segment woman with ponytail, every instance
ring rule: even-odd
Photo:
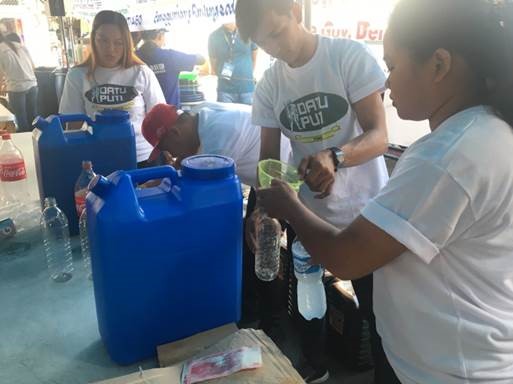
[[[343,280],[354,279],[374,272],[374,307],[378,328],[390,366],[386,383],[465,384],[513,384],[513,34],[512,5],[497,6],[481,0],[399,0],[391,17],[384,41],[384,58],[389,70],[387,85],[399,116],[406,120],[429,120],[431,132],[410,146],[400,159],[387,185],[361,212],[359,217],[345,230],[339,231],[310,212],[286,184],[274,180],[272,188],[259,190],[258,196],[261,205],[271,216],[288,220],[302,243],[311,255],[313,264],[321,264]]]
[[[27,49],[21,44],[6,37],[0,31],[0,77],[4,76],[6,80],[6,88],[9,100],[9,104],[15,116],[18,129],[18,131],[25,132],[31,130],[31,124],[37,113],[37,98],[38,92],[37,81],[34,72],[34,66],[30,55]]]

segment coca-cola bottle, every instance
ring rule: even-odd
[[[0,148],[0,179],[4,205],[9,206],[13,206],[27,203],[30,199],[28,191],[27,180],[27,174],[24,159],[22,153],[15,145],[11,139],[10,133],[2,133],[2,145]]]
[[[96,175],[93,170],[91,161],[82,161],[82,171],[75,185],[75,203],[77,214],[79,219],[85,207],[85,202],[86,196],[88,192],[88,187],[89,183]]]

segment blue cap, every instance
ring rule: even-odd
[[[235,173],[235,165],[233,160],[228,157],[217,155],[199,155],[186,158],[181,162],[182,176],[200,180],[210,180],[227,178],[232,177]]]

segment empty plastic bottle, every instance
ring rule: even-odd
[[[55,198],[51,197],[46,197],[44,203],[44,209],[41,216],[40,223],[42,231],[45,255],[51,279],[56,282],[66,282],[72,278],[73,271],[72,254],[69,235],[68,221],[65,215],[58,207]]]
[[[255,264],[255,273],[258,278],[263,281],[273,281],[277,276],[279,271],[280,261],[280,249],[281,227],[280,223],[277,220],[270,217],[265,213],[259,210],[256,210],[256,241]]]
[[[315,318],[320,319],[324,317],[327,308],[326,301],[326,297],[323,280],[324,269],[319,265],[311,265],[310,262],[311,257],[305,249],[299,240],[295,239],[292,245],[292,251],[294,266],[294,273],[297,279],[297,297],[298,309],[302,316],[307,320],[311,320]]]
[[[84,268],[86,272],[86,275],[88,279],[92,280],[92,274],[90,254],[89,243],[87,228],[87,211],[88,210],[84,209],[80,217],[79,222],[79,228],[81,251],[83,262]]]

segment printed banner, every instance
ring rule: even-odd
[[[161,1],[163,0],[138,0],[124,1],[116,0],[112,1],[96,0],[73,0],[71,13],[73,16],[92,20],[97,12],[103,9],[112,9],[124,14],[127,19],[131,31],[162,28],[168,28],[172,26],[200,23],[220,24],[226,22],[234,21],[235,0],[199,0],[195,1],[187,0]]]
[[[348,38],[362,41],[371,44],[381,44],[389,16],[397,0],[381,0],[378,5],[375,0],[312,0],[312,31],[321,35],[338,38]]]

